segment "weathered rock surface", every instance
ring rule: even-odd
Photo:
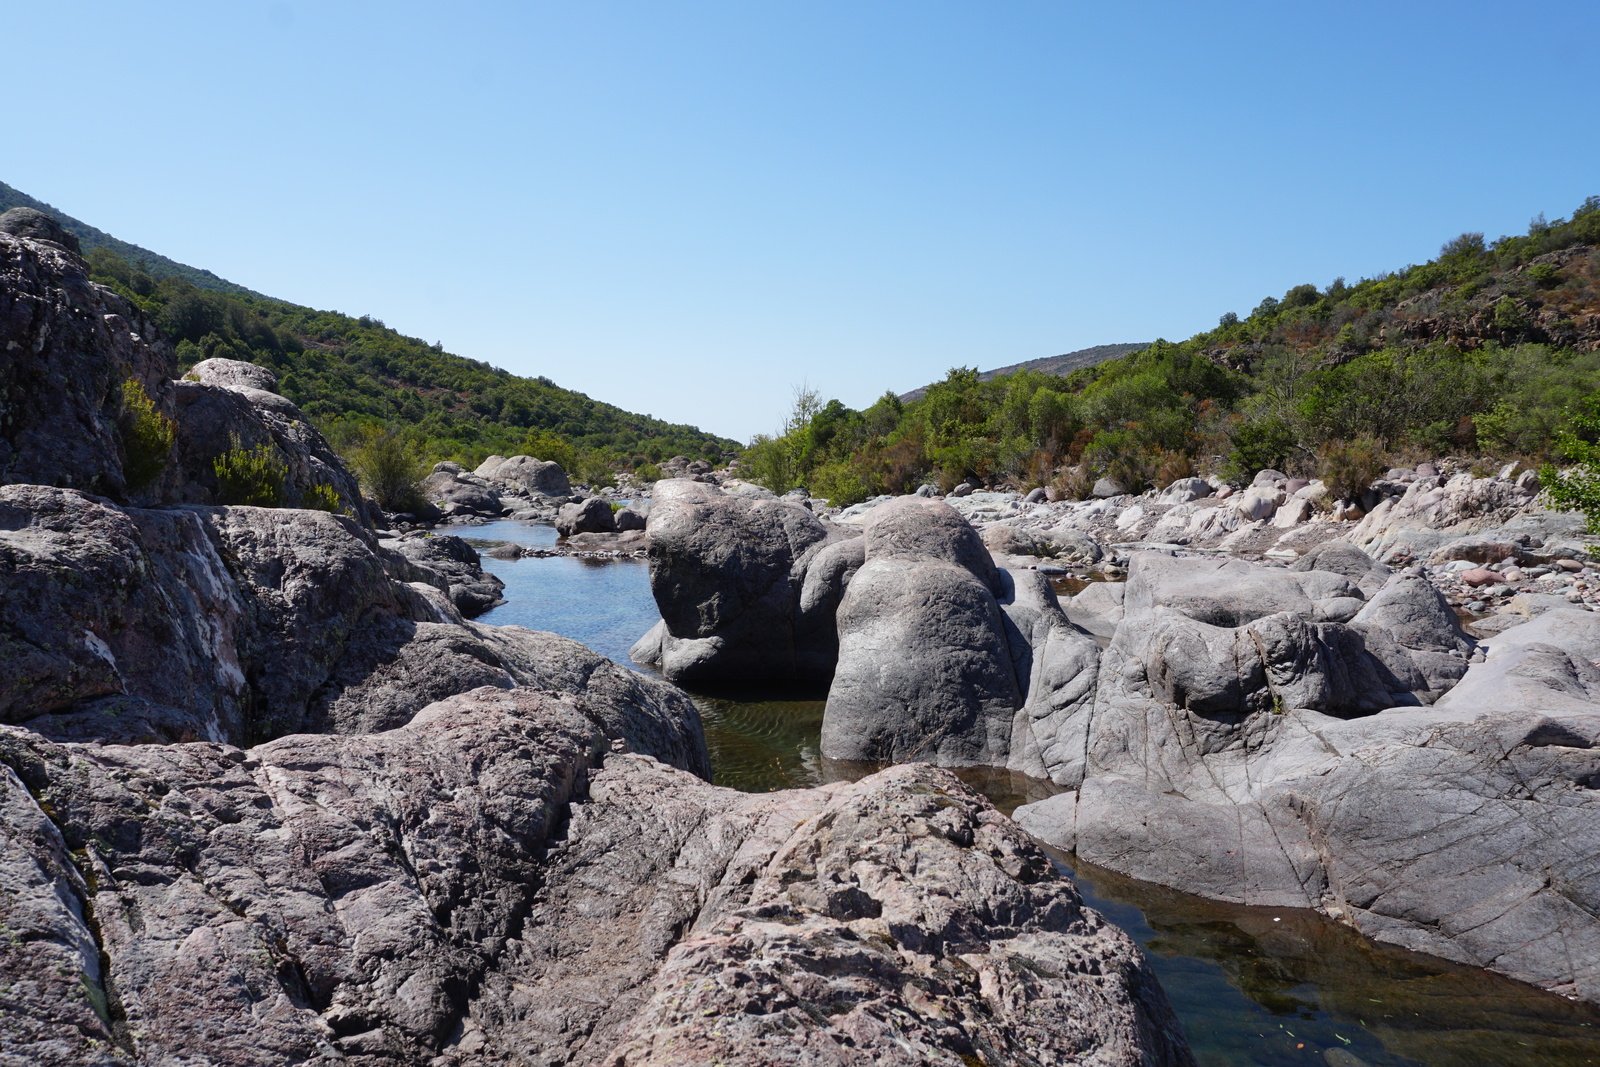
[[[393,574],[399,563],[352,520],[322,512],[252,508],[121,509],[72,490],[16,485],[0,487],[0,587],[6,608],[0,620],[0,651],[10,667],[0,685],[0,722],[24,722],[48,736],[128,743],[203,739],[244,743],[298,731],[366,732],[400,726],[425,704],[481,685],[565,684],[614,688],[618,701],[653,715],[682,734],[685,766],[706,768],[697,714],[685,697],[564,639],[515,628],[484,627],[465,622],[449,600],[450,576],[438,572]]]
[[[333,490],[342,511],[362,518],[366,512],[356,479],[347,471],[329,444],[293,403],[276,393],[276,378],[268,369],[241,361],[213,358],[195,365],[184,379],[171,383],[173,414],[178,429],[170,465],[158,484],[158,501],[209,504],[221,502],[214,460],[235,448],[271,447],[285,468],[284,493],[286,505],[303,506],[316,486]]]
[[[463,471],[453,463],[436,465],[434,470],[419,483],[424,498],[447,516],[466,514],[498,519],[505,511],[505,505],[498,491],[483,478]]]
[[[129,492],[123,471],[122,388],[127,379],[138,380],[152,398],[164,398],[175,368],[171,348],[161,338],[153,322],[129,302],[88,280],[87,264],[71,250],[52,241],[0,231],[0,481],[71,487],[121,499]],[[38,227],[18,226],[31,235]]]
[[[453,605],[464,617],[473,618],[504,602],[500,595],[504,589],[504,582],[494,575],[483,571],[479,554],[458,536],[421,531],[411,535],[379,541],[380,549],[397,553],[417,569],[404,575],[408,580],[430,582],[448,594]]]
[[[740,680],[816,680],[830,677],[838,651],[832,626],[816,623],[818,604],[831,608],[854,572],[850,555],[825,555],[831,547],[850,538],[844,530],[825,524],[801,505],[726,493],[711,485],[680,479],[657,481],[648,522],[651,589],[663,619],[630,653],[636,661],[659,665],[665,677],[677,681]],[[822,564],[807,593],[809,571],[815,561]]]
[[[1190,582],[1151,582],[1137,556],[1129,580],[1127,615],[1105,656],[1093,705],[1067,726],[1076,758],[1053,771],[1070,792],[1017,810],[1021,826],[1091,862],[1214,898],[1253,904],[1314,907],[1383,940],[1497,971],[1590,1001],[1600,1001],[1599,827],[1600,737],[1600,616],[1556,610],[1490,641],[1486,659],[1465,639],[1431,587],[1412,574],[1394,574],[1347,626],[1313,623],[1304,610],[1261,615],[1226,629],[1200,619],[1235,610],[1238,589],[1255,588],[1263,610],[1286,606],[1260,591],[1289,578],[1302,582],[1319,571],[1235,574],[1244,563],[1221,566],[1211,600],[1198,599]],[[1157,569],[1194,569],[1201,561],[1156,560]],[[1408,706],[1397,682],[1432,707]]]
[[[587,533],[614,533],[617,529],[612,509],[607,501],[600,497],[589,497],[580,502],[564,504],[558,514],[555,525],[559,534],[564,537]]]
[[[279,1064],[283,1062],[442,1065],[501,1063],[842,1063],[1089,1062],[1130,1066],[1192,1063],[1162,994],[1134,942],[1085,907],[1033,843],[944,771],[899,767],[852,785],[758,796],[719,789],[647,757],[613,753],[602,724],[576,702],[543,692],[480,690],[428,707],[404,728],[364,737],[292,736],[245,751],[215,743],[127,748],[51,744],[16,728],[0,728],[1,920],[18,936],[0,940],[0,1050],[20,1064]]]

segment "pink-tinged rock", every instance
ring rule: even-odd
[[[1479,568],[1462,572],[1459,577],[1461,581],[1470,586],[1476,587],[1498,583],[1502,579],[1502,575],[1494,571],[1483,568]]]

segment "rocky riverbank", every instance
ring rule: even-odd
[[[1099,865],[1224,901],[1316,908],[1374,937],[1493,970],[1592,1002],[1600,1002],[1600,899],[1594,897],[1600,732],[1600,614],[1586,610],[1591,558],[1575,518],[1539,509],[1531,479],[1506,470],[1489,477],[1402,472],[1363,517],[1261,526],[1300,490],[1263,471],[1242,509],[1210,483],[1179,485],[1148,497],[1054,504],[998,494],[886,499],[830,517],[745,487],[729,493],[697,483],[659,482],[650,523],[651,584],[664,619],[633,651],[672,678],[706,680],[777,676],[828,680],[822,754],[839,759],[1001,766],[1051,780],[1067,792],[1017,813],[1030,831]],[[1462,628],[1463,562],[1496,575],[1506,611]],[[1073,571],[1125,578],[1058,599],[1045,579]],[[1179,544],[1173,537],[1231,523],[1237,527]],[[1529,587],[1565,586],[1563,595],[1523,593]]]
[[[354,1065],[811,1063],[1187,1065],[1194,1061],[1138,946],[1087,908],[1031,839],[943,770],[899,767],[852,784],[755,796],[712,786],[700,714],[681,692],[554,635],[472,622],[503,590],[457,537],[387,528],[327,444],[260,366],[209,359],[180,379],[171,348],[134,306],[91,282],[69,239],[44,216],[0,216],[0,471],[0,880],[0,1065]],[[247,488],[286,507],[230,504],[240,485],[224,477],[232,453],[266,481]],[[553,473],[518,462],[531,494]],[[444,470],[450,485],[478,488],[462,471]]]

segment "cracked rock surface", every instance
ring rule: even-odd
[[[8,817],[0,860],[5,928],[22,933],[0,948],[10,982],[0,992],[0,1062],[43,1064],[345,1064],[992,1063],[1191,1064],[1185,1044],[1136,944],[1087,908],[1026,836],[946,772],[921,765],[893,768],[854,784],[754,796],[719,788],[643,755],[613,753],[602,724],[573,700],[545,693],[483,689],[432,705],[401,729],[361,737],[293,736],[247,750],[212,743],[127,747],[51,743],[12,727],[0,732],[0,807]]]

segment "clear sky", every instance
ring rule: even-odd
[[[1184,337],[1301,282],[1357,278],[1426,259],[1460,231],[1522,232],[1533,214],[1564,215],[1600,187],[1599,2],[1083,3],[1012,0],[361,2],[274,1],[10,3],[3,7],[8,100],[0,179],[111,233],[277,297],[380,319],[409,335],[639,411],[742,439],[777,426],[799,381],[855,406],[938,379],[952,365],[998,366],[1102,343]]]

